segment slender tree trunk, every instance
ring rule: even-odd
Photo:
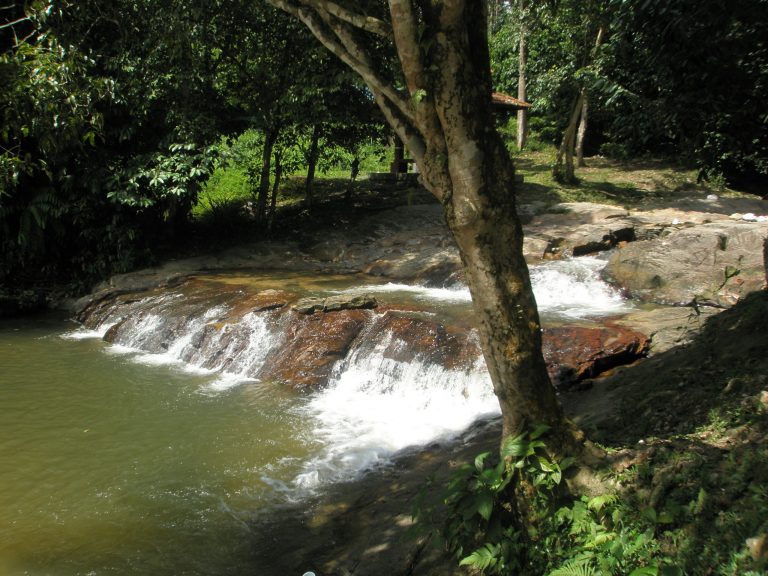
[[[307,159],[308,163],[307,173],[305,185],[305,204],[308,208],[312,206],[314,198],[314,186],[316,167],[319,156],[319,149],[320,129],[320,125],[314,125],[312,134],[309,154]]]
[[[570,184],[576,182],[573,157],[575,152],[579,157],[579,166],[583,166],[583,143],[587,127],[587,113],[588,109],[587,90],[584,85],[580,91],[573,108],[568,125],[562,139],[553,171],[554,178],[559,181]],[[602,44],[604,33],[604,27],[599,27],[595,42],[595,51]],[[577,140],[577,132],[578,130],[579,151],[575,151]],[[565,158],[565,163],[563,166],[563,158]]]
[[[579,167],[585,167],[586,165],[584,158],[584,143],[586,135],[588,123],[588,104],[589,98],[585,93],[583,100],[579,124],[577,132],[575,149],[576,157],[576,165]]]
[[[275,148],[274,155],[274,181],[273,181],[268,219],[268,229],[271,230],[275,218],[277,197],[281,181],[283,168],[282,165],[282,155],[283,151],[279,148]]]
[[[567,184],[571,184],[575,182],[575,171],[573,161],[574,149],[576,133],[586,91],[582,89],[574,104],[570,117],[569,122],[564,133],[557,155],[555,165],[553,169],[553,176],[556,180]]]
[[[279,129],[272,128],[266,130],[264,145],[262,156],[262,163],[257,200],[256,213],[256,217],[257,221],[261,222],[265,221],[267,205],[270,187],[271,161],[275,143],[279,134]]]
[[[527,80],[526,76],[527,62],[527,38],[528,32],[527,27],[525,9],[526,11],[525,0],[520,0],[519,4],[520,18],[519,60],[518,81],[518,99],[526,102],[527,94]],[[517,111],[517,146],[519,150],[523,150],[527,141],[528,123],[528,110],[524,108]]]

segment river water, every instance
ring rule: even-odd
[[[258,574],[259,550],[254,544],[259,515],[279,513],[281,504],[302,499],[329,483],[386,460],[396,450],[459,432],[478,417],[498,410],[481,362],[461,372],[423,364],[396,365],[376,353],[385,343],[354,351],[336,366],[330,384],[324,390],[306,393],[232,374],[204,370],[177,361],[171,351],[160,355],[108,344],[65,319],[53,315],[0,323],[0,575],[63,576],[86,575],[225,575]],[[576,264],[551,264],[533,271],[536,293],[545,318],[582,318],[621,312],[627,305],[596,278],[601,262],[583,258]],[[373,286],[339,286],[337,281],[324,292],[374,292],[379,299],[431,301],[442,314],[468,314],[469,296],[463,289],[436,290],[393,284]]]

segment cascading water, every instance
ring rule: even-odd
[[[405,362],[388,356],[388,350],[394,347],[408,347],[408,343],[398,339],[392,332],[379,333],[374,325],[369,330],[368,337],[358,339],[356,347],[346,359],[338,363],[328,386],[312,398],[305,410],[317,423],[317,437],[325,443],[324,452],[307,463],[306,471],[297,478],[297,486],[312,488],[327,481],[338,479],[387,459],[393,453],[410,446],[423,445],[437,438],[458,434],[480,416],[498,413],[499,407],[482,359],[478,357],[468,366],[458,369],[446,368],[417,355]]]
[[[498,406],[476,341],[472,353],[458,366],[446,366],[423,353],[402,354],[410,345],[384,326],[377,313],[357,338],[344,358],[337,362],[326,385],[314,392],[298,407],[301,417],[311,419],[320,451],[306,462],[294,485],[301,491],[353,474],[387,458],[398,450],[459,433],[481,416],[498,413]],[[270,354],[279,354],[289,313],[255,312],[233,315],[241,291],[211,299],[211,289],[197,293],[170,292],[150,295],[100,312],[95,330],[74,332],[70,337],[100,337],[107,333],[116,352],[130,354],[138,362],[152,364],[174,364],[218,375],[216,379],[205,386],[204,393],[217,393],[247,381],[258,382],[261,369]],[[532,281],[542,317],[546,320],[585,318],[617,313],[627,309],[627,303],[598,277],[603,262],[595,257],[551,262],[532,268]],[[415,303],[423,309],[422,317],[466,317],[471,315],[469,290],[459,284],[445,289],[390,283],[327,291],[336,294],[375,294],[381,301]]]
[[[627,312],[632,305],[624,299],[619,292],[602,281],[599,274],[605,265],[605,261],[599,258],[583,256],[578,258],[548,262],[531,268],[531,279],[540,313],[544,318],[568,320],[604,316]]]

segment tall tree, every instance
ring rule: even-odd
[[[518,5],[520,28],[518,46],[518,100],[527,101],[527,43],[528,31],[527,14],[528,10],[525,0],[520,0]],[[529,113],[527,108],[520,108],[517,112],[517,146],[518,150],[522,150],[525,146],[527,138],[528,128],[528,115]]]
[[[483,351],[501,408],[504,436],[518,433],[531,422],[549,423],[557,441],[556,450],[565,452],[575,449],[575,442],[547,374],[541,350],[541,326],[522,249],[523,232],[515,209],[514,169],[510,158],[494,126],[491,105],[491,84],[486,3],[473,0],[446,0],[435,2],[412,0],[390,0],[387,7],[381,3],[339,3],[328,0],[267,0],[302,21],[322,43],[362,77],[391,126],[407,146],[419,168],[424,185],[444,206],[446,220],[460,251],[473,300]],[[395,54],[399,63],[393,73],[387,64]]]

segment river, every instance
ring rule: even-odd
[[[259,552],[254,535],[259,515],[279,513],[281,504],[298,501],[328,484],[385,461],[397,450],[459,432],[478,417],[498,410],[482,366],[455,373],[427,365],[395,366],[376,356],[379,343],[355,350],[336,367],[328,387],[314,392],[299,392],[282,385],[257,381],[242,374],[201,368],[173,357],[174,346],[165,354],[149,354],[133,347],[111,345],[98,338],[103,332],[84,331],[63,317],[52,315],[0,323],[0,574],[9,576],[142,575],[233,575],[257,573]],[[588,318],[622,311],[627,305],[596,278],[600,262],[584,258],[578,266],[548,265],[533,271],[537,297],[546,319]],[[397,285],[342,286],[337,281],[321,288],[325,292],[369,292],[381,299],[432,301],[439,314],[469,314],[468,293],[456,288],[446,291]],[[284,284],[285,278],[265,278],[263,285]]]

